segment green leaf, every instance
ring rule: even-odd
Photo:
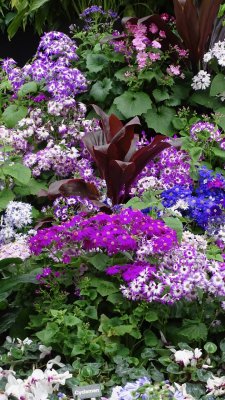
[[[119,291],[118,288],[118,286],[114,283],[104,280],[105,279],[96,278],[92,277],[94,278],[91,278],[91,286],[97,287],[96,288],[97,292],[102,296],[107,296],[113,293],[115,293]]]
[[[224,130],[225,130],[225,107],[221,107],[216,110],[216,121],[219,126]]]
[[[164,217],[163,219],[167,226],[175,230],[177,234],[178,241],[181,241],[182,237],[183,229],[183,225],[181,221],[177,218],[171,217]]]
[[[0,290],[0,294],[1,294],[8,291],[13,289],[20,284],[25,283],[29,283],[38,284],[38,282],[36,278],[36,275],[41,272],[41,268],[38,268],[27,274],[16,276],[18,277],[11,277],[6,279],[2,279],[1,281]]]
[[[189,149],[189,153],[194,163],[197,163],[199,160],[202,154],[203,149],[204,148],[195,146]]]
[[[156,102],[160,102],[166,100],[170,98],[168,91],[165,89],[154,89],[152,93],[153,93],[154,99],[155,97]]]
[[[152,103],[150,98],[146,93],[142,92],[138,92],[126,91],[120,96],[114,99],[114,103],[118,109],[126,118],[130,118],[135,116],[137,115],[141,115],[145,113],[152,108]]]
[[[2,119],[5,124],[8,128],[13,128],[22,118],[26,117],[28,111],[27,107],[14,105],[9,105],[4,111],[2,115]]]
[[[120,325],[113,328],[113,335],[118,336],[122,336],[128,333],[129,334],[131,333],[134,327],[133,325]]]
[[[102,71],[104,67],[108,64],[108,60],[104,55],[100,54],[94,54],[92,53],[87,55],[86,65],[87,67],[90,72],[97,72],[95,73]]]
[[[122,81],[126,82],[130,80],[130,77],[125,75],[126,72],[129,72],[129,68],[127,67],[123,67],[123,68],[117,71],[114,76],[120,81]]]
[[[86,351],[81,345],[77,344],[76,343],[73,347],[71,354],[72,357],[82,354],[85,354],[86,352]]]
[[[50,1],[51,0],[31,0],[30,5],[29,12],[31,12],[35,11],[41,7],[46,3]]]
[[[199,92],[197,92],[192,95],[189,100],[191,104],[197,104],[212,109],[216,109],[216,111],[221,104],[216,98],[213,98],[209,96],[209,93],[201,91]]]
[[[18,265],[24,262],[23,261],[23,260],[19,258],[5,258],[1,260],[0,261],[0,269],[6,269],[8,266],[13,265]]]
[[[215,147],[214,148],[213,146],[212,151],[215,155],[216,156],[220,158],[225,159],[225,150],[220,149]]]
[[[217,74],[213,79],[211,84],[210,91],[210,96],[215,96],[219,94],[220,94],[225,91],[225,78],[223,74]]]
[[[96,320],[98,320],[97,310],[95,306],[88,306],[85,308],[85,312],[89,319],[90,318]]]
[[[6,188],[1,191],[0,192],[0,210],[1,210],[5,209],[8,203],[13,200],[15,196],[13,192],[9,189],[6,189]]]
[[[160,77],[160,73],[158,73],[155,71],[145,70],[147,71],[141,71],[138,75],[138,79],[141,80],[147,80],[145,81],[150,82],[155,78],[157,82]]]
[[[50,345],[52,344],[52,340],[54,337],[59,331],[59,327],[56,323],[52,322],[48,323],[47,322],[46,328],[41,331],[37,332],[36,335],[41,342],[42,343],[45,345]]]
[[[4,165],[4,167],[2,169],[4,174],[12,177],[18,181],[20,183],[24,185],[26,185],[28,184],[31,177],[31,170],[25,166],[19,163],[15,163],[11,165]]]
[[[146,315],[145,316],[145,320],[148,322],[153,322],[158,320],[159,318],[158,319],[158,314],[154,311],[148,311]]]
[[[100,271],[104,271],[109,264],[110,262],[110,257],[102,253],[103,254],[99,253],[89,258],[87,258],[87,261],[93,265],[96,269]]]
[[[148,111],[144,116],[146,122],[149,128],[154,129],[156,133],[159,133],[170,136],[173,136],[174,132],[174,128],[172,126],[172,120],[176,113],[174,109],[164,106],[158,108],[158,110],[154,109]]]
[[[217,345],[211,342],[207,342],[204,346],[205,351],[208,353],[212,354],[216,352],[217,350]]]
[[[90,95],[98,102],[104,102],[109,93],[111,88],[112,88],[112,83],[111,79],[105,78],[101,81],[97,81],[92,87],[90,91]]]
[[[81,320],[74,315],[70,314],[69,315],[65,315],[64,318],[65,326],[67,326],[71,327],[76,326],[81,323]]]
[[[172,120],[172,125],[173,125],[175,129],[180,130],[184,129],[186,125],[186,123],[185,119],[180,118],[177,116],[175,116]]]
[[[158,342],[158,340],[155,334],[150,330],[146,330],[144,333],[144,341],[146,346],[152,347],[157,346]]]
[[[179,333],[190,341],[206,340],[208,332],[205,324],[201,322],[198,323],[194,321],[190,321],[189,323],[185,323],[185,327],[181,328]]]
[[[18,92],[18,97],[22,97],[27,95],[28,94],[32,93],[36,93],[38,89],[38,87],[36,83],[32,81],[33,82],[28,82],[21,86]]]

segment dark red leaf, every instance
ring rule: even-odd
[[[107,182],[108,196],[112,199],[113,205],[117,204],[121,202],[121,197],[123,197],[123,193],[122,192],[124,188],[126,182],[132,175],[135,171],[135,164],[130,162],[124,162],[117,160],[113,160],[109,162],[110,175],[107,180]]]
[[[86,182],[82,179],[71,179],[61,185],[59,189],[60,194],[61,194],[66,197],[69,196],[79,196],[83,198],[87,198],[91,200],[97,200],[99,197],[99,193],[96,187],[93,183]]]
[[[222,1],[223,0],[202,0],[200,4],[199,14],[199,18],[200,36],[198,45],[199,59],[203,59],[202,58],[206,50],[207,42],[208,44],[209,37],[212,31],[214,22],[218,13],[220,5]]]

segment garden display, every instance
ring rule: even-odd
[[[103,400],[211,400],[225,398],[225,105],[225,48],[223,20],[224,7],[219,0],[198,2],[174,0],[174,15],[156,14],[139,19],[133,16],[121,19],[117,12],[94,4],[82,11],[79,25],[70,25],[70,35],[54,30],[42,34],[35,56],[21,68],[11,57],[1,61],[0,80],[0,400],[20,400],[73,399],[74,388],[96,384],[100,385]]]

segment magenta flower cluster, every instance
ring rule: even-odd
[[[104,213],[100,213],[89,218],[87,214],[81,213],[72,218],[71,220],[61,225],[39,230],[35,236],[30,239],[30,246],[31,250],[34,254],[38,255],[45,250],[49,251],[65,263],[69,263],[72,257],[80,256],[89,252],[94,253],[104,252],[109,255],[126,252],[131,252],[134,259],[138,257],[142,254],[142,260],[144,255],[163,254],[171,249],[176,244],[177,240],[175,231],[165,225],[162,221],[153,219],[149,216],[144,215],[141,211],[128,209],[124,209],[116,214],[109,215]]]

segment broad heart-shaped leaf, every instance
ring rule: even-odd
[[[22,97],[27,95],[28,94],[32,93],[36,93],[38,89],[38,87],[36,83],[36,82],[31,81],[33,82],[28,82],[21,86],[18,92],[18,97]]]
[[[129,76],[126,76],[126,72],[129,72],[129,68],[128,67],[124,67],[122,68],[116,72],[114,76],[120,81],[122,81],[126,82],[130,79]]]
[[[154,129],[156,133],[160,133],[169,136],[173,136],[174,132],[173,126],[172,125],[172,121],[176,113],[176,111],[172,108],[164,106],[158,108],[158,110],[154,109],[148,111],[144,116],[146,122],[149,128]]]
[[[217,118],[217,123],[225,132],[225,107],[221,107],[216,110]]]
[[[108,95],[112,87],[112,83],[111,79],[105,78],[101,81],[98,81],[93,85],[91,89],[90,94],[94,99],[95,101],[103,103]]]
[[[150,98],[146,93],[142,92],[138,92],[126,91],[120,96],[114,99],[114,103],[118,109],[126,118],[130,118],[135,116],[137,115],[141,115],[145,113],[152,108],[152,103]]]
[[[13,200],[15,196],[13,192],[9,189],[6,188],[1,191],[0,192],[0,210],[2,210],[6,207],[9,202],[9,201]]]
[[[205,324],[201,322],[190,321],[190,323],[187,322],[189,321],[185,321],[184,326],[185,327],[181,328],[179,334],[184,337],[188,342],[195,341],[204,340],[204,342],[207,338],[207,334],[208,334],[207,328]]]
[[[164,217],[163,219],[167,226],[168,226],[176,231],[177,235],[177,237],[179,241],[180,242],[182,238],[183,229],[183,225],[181,221],[177,218],[171,217]]]
[[[13,128],[22,118],[26,117],[28,111],[27,107],[14,105],[9,105],[4,111],[2,115],[2,120],[8,128]]]
[[[210,91],[210,96],[215,96],[222,93],[223,92],[225,92],[225,76],[222,74],[217,74],[213,79],[211,84]]]
[[[96,73],[102,71],[104,67],[108,64],[108,59],[102,54],[94,54],[92,53],[87,55],[86,65],[89,71],[92,72]]]
[[[4,165],[3,169],[2,170],[5,175],[8,175],[12,177],[18,181],[20,183],[24,185],[26,185],[28,184],[31,177],[31,170],[25,166],[19,163],[15,163],[11,165]]]
[[[170,98],[168,91],[165,89],[161,89],[155,88],[157,89],[154,89],[152,93],[153,93],[154,99],[155,97],[156,102],[160,102],[166,100]]]
[[[216,156],[222,159],[225,159],[225,150],[220,149],[215,147],[214,148],[213,146],[212,151],[215,155]]]

